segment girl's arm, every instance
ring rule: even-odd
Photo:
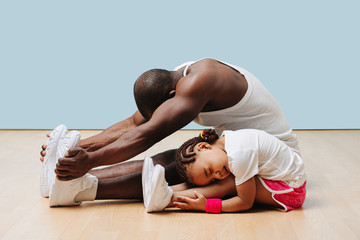
[[[196,194],[194,193],[196,192],[200,193],[208,198],[221,198],[231,194],[236,194],[236,189],[234,177],[232,174],[230,176],[223,180],[214,182],[208,185],[200,187],[195,187],[194,189],[193,185],[188,184],[187,186],[185,185],[181,185],[182,187],[175,185],[176,187],[175,189],[172,185],[171,188],[173,188],[174,192],[171,203],[167,206],[170,207],[175,206],[175,202],[181,202],[180,198],[182,197],[186,197],[193,200],[197,198]]]
[[[240,185],[236,186],[234,184],[234,178],[226,179],[219,182],[232,180],[233,189],[236,188],[237,196],[226,200],[222,201],[222,205],[221,212],[237,212],[247,210],[251,208],[255,200],[256,190],[256,185],[254,177],[252,178]],[[215,197],[211,194],[209,195],[210,191],[211,192],[222,185],[213,186],[209,185],[210,186],[201,187],[194,189],[189,189],[193,191],[192,196],[177,196],[175,202],[174,200],[173,205],[182,209],[191,210],[195,210],[206,211],[206,197]],[[225,184],[226,189],[225,191],[221,191],[222,193],[226,192],[231,193],[229,184]],[[220,194],[223,196],[217,196],[220,197],[226,196],[224,194]],[[174,196],[178,195],[175,192]]]
[[[237,212],[246,210],[250,209],[253,205],[255,200],[256,192],[256,185],[254,177],[253,177],[241,184],[236,186],[237,196],[234,197],[226,200],[222,201],[222,206],[221,211],[224,212]]]
[[[182,183],[175,185],[170,186],[174,192],[178,192],[187,190],[193,187],[193,186],[188,183],[184,182],[186,183]]]

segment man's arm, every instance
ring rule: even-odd
[[[111,126],[100,133],[80,141],[78,146],[89,152],[93,152],[115,141],[119,138],[126,132],[146,122],[146,120],[138,110],[132,116],[122,121]]]
[[[57,168],[56,172],[60,180],[70,180],[82,176],[92,168],[103,165],[109,165],[125,161],[133,157],[146,150],[159,141],[190,123],[201,111],[207,102],[211,94],[204,94],[204,86],[186,86],[177,91],[175,97],[166,101],[156,109],[150,120],[140,125],[125,132],[115,141],[108,145],[93,152],[87,152],[81,148],[77,148],[70,150],[68,155],[73,156],[60,159]]]
[[[98,134],[85,139],[80,140],[78,146],[88,152],[92,152],[101,148],[113,142],[126,132],[146,122],[146,120],[138,110],[132,116],[122,121],[111,126]],[[40,160],[43,161],[45,155],[46,145],[42,145],[42,151],[40,152],[41,156]],[[49,134],[46,136],[49,137]]]

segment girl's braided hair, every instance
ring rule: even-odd
[[[189,182],[189,178],[187,174],[187,167],[189,164],[194,162],[196,157],[196,153],[194,152],[194,148],[198,143],[202,142],[206,142],[210,144],[214,142],[219,138],[214,129],[206,129],[202,131],[198,137],[195,137],[187,141],[180,147],[178,149],[176,153],[176,167],[177,171],[180,176],[184,181]]]

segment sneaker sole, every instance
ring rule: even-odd
[[[40,175],[40,195],[43,197],[48,197],[49,195],[49,182],[48,175],[49,167],[51,160],[52,157],[56,157],[57,148],[58,142],[59,142],[61,138],[65,137],[68,130],[66,126],[64,125],[59,125],[52,131],[49,138],[47,142],[47,146],[48,146],[44,160],[42,164],[42,167]]]
[[[153,160],[150,157],[146,156],[144,160],[142,174],[142,180],[143,198],[143,199],[145,207],[146,209],[148,205],[148,197],[149,187],[151,187],[151,177],[150,173],[153,172],[154,168]]]
[[[80,133],[77,131],[70,131],[63,139],[62,138],[58,144],[57,151],[55,159],[53,159],[53,169],[48,173],[49,183],[49,192],[51,192],[51,186],[54,184],[56,176],[54,170],[56,167],[57,162],[58,164],[58,159],[64,157],[65,154],[68,150],[77,146],[80,140]],[[61,141],[68,141],[62,143]]]
[[[79,205],[81,203],[75,203],[71,204],[67,201],[61,198],[61,192],[68,191],[69,187],[74,180],[63,182],[60,181],[56,179],[56,174],[52,175],[50,181],[52,185],[50,191],[49,196],[50,194],[49,205],[50,207],[61,206]],[[63,156],[67,150],[77,146],[80,140],[80,133],[77,131],[71,131],[70,133],[69,131],[70,139],[68,140],[72,141],[68,144],[67,145],[68,147],[61,149],[57,149],[59,157],[63,157]],[[57,163],[58,162],[58,158],[57,157],[56,162]]]
[[[159,165],[156,165],[154,168],[154,170],[152,178],[152,183],[155,182],[155,185],[153,189],[151,189],[151,191],[149,195],[150,196],[150,200],[147,209],[146,207],[146,212],[152,212],[154,207],[155,201],[155,197],[153,197],[153,193],[157,190],[161,183],[161,181],[159,181],[162,176],[165,173],[164,168]],[[156,179],[153,178],[157,177],[156,178]]]

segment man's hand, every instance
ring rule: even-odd
[[[180,196],[176,198],[179,201],[175,201],[174,204],[177,207],[184,210],[195,210],[206,211],[206,203],[207,199],[200,193],[196,191],[194,191],[195,195],[196,195],[196,199],[194,199],[187,197]]]
[[[90,158],[89,153],[82,148],[80,147],[76,147],[74,148],[69,150],[67,154],[65,154],[64,158],[60,158],[57,164],[56,165],[55,173],[57,174],[57,178],[62,181],[66,181],[74,179],[80,177],[84,175],[93,168],[91,163],[92,163],[91,159]]]
[[[40,161],[43,162],[44,160],[44,158],[46,154],[46,151],[47,145],[42,145],[41,147],[40,156],[41,154]],[[46,134],[47,138],[51,137],[50,136],[50,134]]]

